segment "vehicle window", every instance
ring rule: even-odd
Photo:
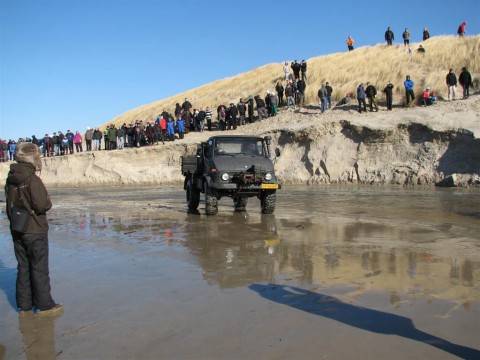
[[[245,139],[241,138],[237,139],[229,138],[224,139],[217,139],[215,143],[215,154],[218,155],[226,154],[237,155],[241,155],[264,156],[263,146],[263,142],[261,140],[253,139]]]

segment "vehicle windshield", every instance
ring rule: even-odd
[[[215,140],[214,155],[239,155],[260,156],[264,156],[263,141],[259,139],[251,138],[220,138]]]

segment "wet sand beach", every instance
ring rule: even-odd
[[[258,199],[250,199],[245,212],[234,212],[231,199],[221,199],[218,216],[205,217],[203,197],[197,213],[187,213],[184,190],[180,186],[124,187],[49,190],[54,206],[50,213],[50,274],[54,299],[65,306],[64,314],[57,317],[19,316],[15,309],[16,263],[5,213],[0,213],[0,359],[370,359],[447,359],[480,357],[480,244],[478,239],[480,199],[479,189],[433,189],[363,186],[286,186],[278,192],[275,215],[261,215]]]

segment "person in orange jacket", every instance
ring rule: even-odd
[[[350,36],[349,35],[346,41],[349,51],[351,51],[355,48],[353,46],[354,42],[353,38]]]

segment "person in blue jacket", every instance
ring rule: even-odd
[[[15,154],[17,145],[14,140],[10,140],[9,143],[9,160],[13,161],[14,159],[15,161]]]
[[[185,121],[182,116],[179,116],[176,123],[177,127],[178,135],[179,133],[179,138],[182,139],[184,138],[185,128]]]
[[[172,116],[170,116],[167,122],[167,137],[169,141],[174,141],[175,139],[175,123]]]
[[[412,101],[415,99],[414,90],[414,82],[411,80],[409,75],[407,75],[404,84],[406,92],[406,106],[408,106],[410,105],[410,101]]]
[[[363,107],[363,111],[366,112],[367,112],[366,103],[366,92],[363,83],[360,83],[357,89],[357,97],[359,109],[358,110],[360,114],[362,111],[362,105]]]

